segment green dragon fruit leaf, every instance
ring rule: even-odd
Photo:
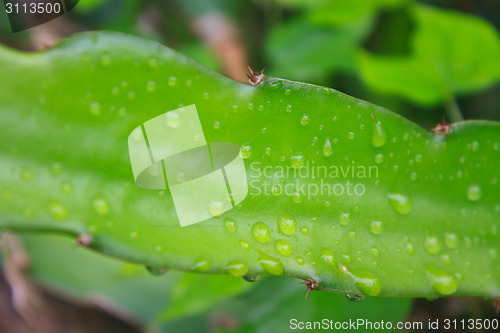
[[[327,88],[267,77],[255,86],[232,81],[157,43],[115,33],[88,33],[75,36],[44,52],[24,53],[1,47],[0,120],[2,143],[0,147],[0,228],[22,232],[39,231],[62,233],[77,237],[81,243],[105,254],[159,269],[243,276],[280,275],[313,280],[314,289],[371,296],[407,296],[430,297],[453,295],[500,296],[499,232],[500,124],[484,121],[455,123],[446,135],[432,134],[394,113]],[[143,189],[135,184],[129,157],[128,138],[132,131],[143,123],[168,111],[195,104],[207,142],[230,142],[240,146],[248,184],[248,196],[234,208],[221,213],[215,208],[210,219],[181,228],[170,190]]]

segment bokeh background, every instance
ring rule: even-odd
[[[236,80],[247,81],[248,65],[255,71],[265,70],[265,74],[330,87],[392,110],[430,130],[445,116],[448,122],[472,119],[500,120],[500,1],[494,0],[267,0],[82,0],[69,14],[45,24],[13,34],[2,6],[0,12],[0,43],[23,50],[40,51],[75,33],[92,30],[118,31],[156,41],[185,54],[200,63]],[[61,237],[33,235],[20,237],[0,233],[2,251],[0,255],[3,271],[0,275],[0,332],[232,332],[289,332],[289,319],[312,321],[326,318],[336,321],[363,318],[374,321],[423,321],[439,319],[497,318],[493,302],[476,298],[448,298],[435,300],[369,298],[357,303],[350,302],[345,296],[314,292],[304,300],[306,289],[294,278],[265,278],[252,283],[230,276],[207,276],[174,272],[147,272],[143,267],[107,258],[76,246],[73,241]]]

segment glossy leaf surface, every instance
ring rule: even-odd
[[[158,44],[118,34],[89,33],[73,37],[47,52],[28,54],[0,49],[1,90],[0,107],[2,142],[0,146],[0,227],[16,230],[37,230],[91,235],[90,247],[107,254],[154,267],[216,274],[251,275],[283,275],[318,280],[320,290],[382,296],[478,295],[488,297],[499,296],[499,239],[500,204],[498,179],[500,175],[500,125],[490,122],[457,122],[448,135],[434,135],[389,111],[326,88],[269,77],[256,87],[229,80]],[[238,207],[196,225],[180,228],[169,191],[145,190],[135,185],[128,155],[127,139],[131,131],[144,122],[167,111],[195,103],[207,142],[232,142],[241,146],[246,168],[250,195]],[[236,225],[228,228],[223,221],[230,217]]]

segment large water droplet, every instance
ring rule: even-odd
[[[352,262],[352,257],[347,253],[341,253],[341,255],[344,261],[348,263]]]
[[[261,222],[256,222],[252,227],[251,231],[252,233],[253,238],[258,242],[262,244],[267,244],[271,238],[271,234],[269,228],[265,223]]]
[[[147,88],[146,88],[148,92],[152,92],[156,91],[156,82],[151,80],[152,81],[148,81],[147,86]]]
[[[262,266],[267,273],[271,275],[282,275],[285,273],[285,269],[283,265],[280,260],[265,254],[259,251],[260,255],[258,259],[258,263]]]
[[[378,296],[382,289],[382,285],[379,278],[373,274],[367,271],[361,270],[352,271],[350,275],[352,276],[355,282],[355,286],[365,295],[372,296]]]
[[[224,218],[224,226],[227,231],[233,233],[237,231],[237,224],[234,219],[230,218],[226,218],[225,220]]]
[[[299,265],[303,265],[305,264],[305,260],[301,257],[296,257],[295,259],[297,264]]]
[[[347,299],[348,299],[353,302],[359,302],[364,300],[365,298],[365,296],[363,295],[352,294],[350,293],[346,293],[345,295]]]
[[[300,121],[301,125],[305,126],[306,125],[309,123],[309,116],[305,114],[304,114]]]
[[[384,226],[382,221],[378,221],[374,220],[370,222],[370,229],[371,233],[375,235],[381,235],[384,229]]]
[[[249,275],[244,275],[242,276],[245,281],[250,282],[254,282],[260,279],[260,275],[253,276]]]
[[[308,235],[309,233],[309,228],[307,226],[303,226],[300,228],[300,232],[304,235]]]
[[[208,208],[209,211],[212,216],[217,216],[221,215],[224,211],[224,203],[220,200],[213,200],[210,204]]]
[[[415,248],[413,243],[409,240],[408,239],[405,243],[405,251],[406,251],[408,255],[413,256],[415,255]]]
[[[166,113],[166,118],[167,126],[171,128],[176,128],[180,127],[181,123],[180,122],[180,117],[178,113],[174,111],[171,111]]]
[[[341,212],[339,216],[339,221],[340,225],[345,226],[347,226],[351,221],[351,214],[347,212]]]
[[[432,287],[435,291],[442,295],[450,295],[456,292],[458,288],[459,283],[456,277],[444,270],[440,268],[430,264],[425,264],[424,266],[426,270],[427,275],[429,279],[433,284]]]
[[[248,270],[248,266],[246,262],[242,260],[234,260],[227,263],[225,271],[229,274],[235,276],[242,276],[246,274]]]
[[[372,145],[375,147],[381,147],[386,143],[387,139],[387,135],[380,121],[377,121],[374,126],[373,128],[372,141]]]
[[[391,192],[387,196],[392,207],[396,212],[402,215],[408,215],[411,211],[413,207],[413,205],[411,199],[406,195],[402,193],[398,192]]]
[[[177,78],[174,76],[170,76],[168,80],[168,85],[172,87],[176,85],[177,81]]]
[[[59,203],[55,201],[50,201],[48,206],[48,210],[50,214],[54,219],[59,220],[64,220],[67,218],[68,214],[66,207],[60,203]]]
[[[192,270],[198,272],[204,272],[208,271],[211,267],[211,262],[208,260],[204,259],[200,259],[195,262],[196,263],[192,266]]]
[[[168,271],[168,269],[164,268],[162,268],[146,266],[147,271],[151,274],[155,276],[160,276],[166,274]]]
[[[451,259],[450,255],[446,253],[442,253],[441,256],[441,260],[443,263],[444,264],[448,266],[451,264]]]
[[[372,254],[373,255],[377,257],[380,256],[380,252],[376,247],[372,246],[370,249],[370,251]]]
[[[246,143],[241,145],[241,152],[242,158],[246,159],[250,157],[251,155],[251,148],[250,144]]]
[[[240,242],[241,247],[245,250],[247,250],[247,251],[251,249],[251,247],[249,243],[249,242],[242,240]]]
[[[93,200],[93,203],[92,203],[95,210],[99,215],[106,215],[109,211],[109,205],[107,201],[103,198],[97,198]]]
[[[278,196],[281,195],[282,191],[282,189],[279,185],[275,184],[271,187],[271,192],[274,196]]]
[[[456,248],[458,245],[458,239],[456,234],[452,233],[445,233],[444,241],[446,246],[451,249]]]
[[[95,116],[99,116],[101,113],[101,105],[97,102],[91,102],[90,105],[90,113]]]
[[[431,234],[427,234],[425,239],[424,242],[424,247],[427,253],[434,255],[435,254],[439,253],[441,249],[441,242],[437,236]]]
[[[278,227],[281,233],[287,236],[291,236],[294,235],[297,230],[297,223],[295,219],[291,216],[287,214],[281,214],[278,218]]]
[[[303,154],[301,153],[296,153],[290,157],[292,167],[296,168],[300,168],[304,166],[305,164],[305,158]]]
[[[301,203],[303,200],[303,194],[299,192],[295,192],[292,194],[292,198],[295,203]]]
[[[481,198],[482,194],[481,187],[477,184],[473,184],[469,186],[467,190],[467,198],[472,201],[477,201]]]
[[[329,137],[327,137],[323,146],[323,155],[327,157],[332,155],[333,153],[333,151],[331,143]]]
[[[324,260],[323,261],[329,265],[334,266],[335,262],[334,252],[328,249],[322,249],[321,252],[320,258]]]
[[[293,252],[292,245],[291,247],[290,243],[285,240],[281,239],[276,240],[276,241],[274,245],[276,250],[280,255],[285,256],[290,256]]]

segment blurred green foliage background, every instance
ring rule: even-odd
[[[400,0],[279,0],[272,1],[242,0],[83,0],[67,15],[33,29],[12,34],[4,11],[0,11],[0,42],[19,49],[39,50],[68,35],[86,30],[107,30],[123,32],[158,41],[225,75],[243,81],[249,64],[255,71],[264,68],[267,75],[327,86],[392,110],[428,129],[440,122],[445,113],[449,121],[468,119],[500,120],[500,40],[498,30],[500,23],[500,2],[493,0],[432,0],[422,1]],[[427,320],[431,318],[478,318],[495,316],[489,301],[453,298],[431,302],[423,300],[369,298],[360,303],[349,302],[344,296],[314,292],[305,300],[305,288],[294,279],[268,278],[252,283],[229,276],[208,276],[170,272],[162,277],[152,276],[141,267],[105,258],[73,246],[72,241],[58,237],[25,236],[22,241],[31,262],[29,274],[34,279],[77,300],[105,299],[115,308],[137,320],[140,327],[167,332],[289,332],[289,319],[307,320],[363,318],[374,320]]]

